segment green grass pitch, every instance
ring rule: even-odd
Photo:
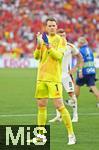
[[[14,125],[21,124],[29,125],[36,124],[36,119],[37,109],[36,102],[34,98],[35,85],[36,73],[36,69],[0,69],[0,125],[6,125],[10,124]],[[75,131],[75,133],[77,137],[77,144],[72,146],[67,146],[67,132],[64,126],[64,124],[60,123],[55,123],[51,124],[51,150],[99,150],[99,108],[96,108],[96,101],[95,97],[91,94],[86,86],[83,86],[81,90],[81,94],[78,101],[79,109],[79,122],[77,123],[73,123]],[[53,116],[54,118],[55,110],[53,106],[52,100],[49,100],[48,109],[48,119],[51,119]],[[65,97],[66,99],[67,95],[64,91],[64,99]],[[97,70],[97,75],[99,78],[99,70]],[[97,83],[97,87],[99,88],[99,80]],[[71,114],[72,116],[72,112],[70,108],[68,108]]]

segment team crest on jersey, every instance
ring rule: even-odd
[[[57,38],[53,41],[52,46],[56,48],[58,46],[59,40],[58,38]]]

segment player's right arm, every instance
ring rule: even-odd
[[[42,41],[42,35],[38,32],[36,40],[37,42],[36,48],[34,52],[34,54],[33,54],[35,59],[40,59],[41,55],[41,51]]]
[[[36,49],[33,55],[34,55],[34,58],[38,60],[39,58],[40,60],[40,49],[37,49],[36,47]]]

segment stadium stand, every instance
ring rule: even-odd
[[[63,0],[32,0],[20,0],[0,0],[0,55],[2,55],[6,53],[14,55],[18,57],[32,57],[32,53],[35,46],[35,42],[34,38],[38,30],[39,31],[41,32],[45,30],[42,26],[43,23],[48,16],[53,16],[58,20],[59,26],[60,27],[65,29],[67,33],[67,39],[72,42],[76,43],[77,40],[79,36],[84,35],[86,36],[90,45],[93,49],[94,51],[98,51],[99,47],[98,43],[99,41],[99,23],[98,25],[99,17],[99,9],[98,11],[99,2],[94,0]]]

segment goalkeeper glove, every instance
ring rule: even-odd
[[[44,42],[48,47],[49,45],[49,43],[48,38],[45,32],[42,34],[42,38]]]

